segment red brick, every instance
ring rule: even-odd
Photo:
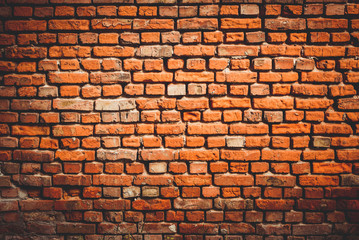
[[[180,158],[181,160],[198,161],[206,161],[219,160],[219,154],[218,150],[182,150],[184,151],[180,151]]]
[[[232,45],[222,45],[218,47],[218,56],[258,56],[258,47],[250,46]]]
[[[295,46],[277,45],[261,45],[261,51],[262,55],[267,56],[300,56],[300,54],[302,47],[300,46]]]
[[[272,97],[270,98],[255,98],[254,101],[254,108],[263,109],[292,109],[294,105],[293,100],[292,98],[283,97],[283,98]]]
[[[174,28],[174,20],[170,19],[135,19],[133,22],[133,29],[136,30],[173,30]]]
[[[302,151],[296,150],[262,150],[262,160],[281,161],[291,161],[295,162],[300,160]]]
[[[261,28],[261,23],[260,19],[256,18],[250,19],[242,18],[244,19],[225,18],[224,18],[222,19],[221,20],[221,28],[224,29],[257,29]]]
[[[210,56],[214,56],[215,54],[215,47],[213,46],[200,45],[192,46],[186,46],[176,45],[174,48],[174,52],[173,50],[174,55],[181,56],[195,56],[199,57]]]
[[[292,210],[294,206],[294,200],[275,200],[259,199],[255,201],[257,207],[262,210]]]
[[[130,186],[132,182],[133,177],[131,176],[122,176],[104,175],[95,175],[93,178],[93,185],[115,186]]]
[[[336,176],[326,176],[320,175],[304,176],[304,175],[299,177],[299,181],[300,185],[305,186],[335,186],[339,185],[339,178]]]
[[[153,199],[145,200],[140,199],[132,202],[132,208],[136,210],[167,210],[171,208],[171,204],[170,200]]]
[[[357,86],[359,79],[359,48],[355,46],[359,38],[358,4],[312,0],[303,5],[294,0],[268,1],[263,5],[261,0],[182,0],[178,6],[176,0],[10,0],[1,0],[0,15],[3,19],[0,25],[0,44],[3,48],[0,70],[4,72],[0,89],[0,132],[1,190],[2,232],[9,238],[15,234],[40,238],[64,235],[68,238],[86,235],[86,239],[125,238],[162,239],[168,233],[176,239],[218,239],[221,234],[231,238],[244,235],[255,240],[259,235],[268,238],[299,238],[313,235],[322,238],[339,232],[348,235],[351,226],[359,221],[355,214],[358,207],[356,196],[359,168],[359,137]],[[21,226],[22,217],[26,224]]]
[[[214,179],[214,183],[215,185],[224,186],[249,186],[253,185],[254,181],[253,177],[252,176],[234,175],[216,175]]]
[[[352,165],[349,163],[313,163],[313,173],[324,173],[328,174],[329,173],[333,174],[344,173],[351,173],[352,169]]]
[[[289,124],[285,124],[273,125],[272,129],[272,133],[275,134],[297,134],[310,133],[311,129],[311,125],[307,123],[301,123],[295,124],[287,123]]]
[[[253,83],[257,81],[257,74],[248,72],[241,72],[233,71],[229,71],[227,72],[217,72],[216,74],[216,78],[218,82],[222,82],[239,83]],[[242,68],[242,65],[245,64],[246,66],[246,63],[239,63],[239,68]],[[237,85],[235,85],[230,86],[233,87]],[[249,67],[249,63],[248,61],[248,65]],[[233,63],[232,66],[233,68]]]
[[[250,99],[246,98],[237,98],[239,99],[231,98],[220,98],[216,99],[212,99],[211,102],[211,107],[214,108],[250,108],[251,106]]]
[[[188,126],[188,134],[192,134],[209,135],[226,134],[228,131],[227,125],[223,124],[191,124],[189,125]]]
[[[10,20],[5,22],[5,30],[10,31],[21,31],[19,32],[26,31],[45,31],[47,26],[46,21],[38,20]]]

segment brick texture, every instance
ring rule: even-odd
[[[357,0],[0,0],[0,239],[69,240],[289,240],[359,239],[359,5]]]

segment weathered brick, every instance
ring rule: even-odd
[[[329,235],[332,231],[332,226],[327,224],[306,224],[302,225],[293,225],[293,234],[295,234],[299,236],[302,235]]]
[[[221,56],[258,56],[258,47],[253,46],[235,45],[222,45],[218,47],[218,55]]]
[[[175,180],[174,180],[177,186],[203,186],[210,185],[211,183],[211,176],[175,176]]]
[[[285,176],[275,175],[271,176],[261,175],[257,175],[256,180],[256,184],[262,186],[266,186],[285,187],[294,187],[296,183],[296,178],[293,176]]]
[[[211,107],[214,108],[250,108],[251,106],[251,104],[250,99],[246,98],[219,98],[215,99],[212,99],[211,102]]]
[[[257,207],[262,210],[292,210],[294,206],[294,200],[275,200],[263,199],[259,199],[255,201]]]
[[[47,25],[46,21],[38,20],[10,20],[5,22],[5,30],[8,31],[21,31],[19,32],[28,31],[45,31],[47,27]]]
[[[113,161],[120,160],[131,160],[133,161],[137,159],[137,150],[124,149],[120,149],[110,150],[99,149],[98,151],[97,149],[97,156],[99,160],[104,161],[109,160]]]
[[[253,185],[254,181],[253,177],[252,176],[234,175],[216,175],[214,179],[214,184],[220,186],[249,186]]]
[[[173,52],[173,51],[171,46],[140,46],[139,49],[137,49],[136,55],[140,57],[171,57]]]
[[[308,176],[304,176],[304,175],[299,177],[299,181],[300,185],[305,186],[337,186],[339,183],[339,177],[335,176],[314,175]]]
[[[98,46],[100,47],[95,47],[93,48],[93,52],[94,56],[99,57],[130,57],[134,56],[134,48],[132,47],[122,47],[102,46]]]
[[[110,84],[126,82],[130,82],[131,80],[131,76],[129,73],[125,72],[113,72],[109,73],[91,73],[90,76],[90,82],[94,84]]]
[[[60,223],[58,224],[57,225],[57,232],[61,234],[94,234],[96,230],[96,225],[94,224],[75,223]]]
[[[93,105],[94,105],[92,100],[81,100],[63,99],[57,99],[53,100],[53,107],[54,109],[63,110],[70,110],[85,111],[89,111],[93,110]]]
[[[47,54],[47,48],[43,47],[30,47],[32,48],[26,47],[15,47],[17,48],[11,47],[7,47],[9,48],[5,48],[5,57],[12,59],[13,58],[23,59],[26,58],[34,59],[45,58]]]
[[[224,18],[222,19],[221,20],[221,28],[224,29],[257,29],[261,28],[261,20],[258,18],[246,18],[240,19],[228,18]]]
[[[89,81],[87,73],[49,73],[49,81],[52,83],[58,83],[56,84],[65,83],[73,84],[80,83],[85,83]]]
[[[131,29],[132,25],[132,20],[128,19],[92,19],[91,21],[91,25],[93,29],[107,29],[126,30]]]
[[[145,161],[155,161],[164,160],[162,161],[174,160],[178,158],[177,153],[176,151],[170,150],[155,149],[153,150],[142,150],[140,153],[141,159]]]
[[[219,160],[219,154],[218,150],[184,150],[180,152],[180,158],[181,160],[196,161],[206,161]]]
[[[254,101],[254,108],[261,109],[291,109],[294,107],[294,103],[293,98],[272,97],[269,97],[271,98],[266,97],[268,98],[255,98]]]
[[[118,111],[135,109],[136,105],[135,104],[135,100],[133,99],[118,99],[116,100],[96,100],[95,105],[95,110],[102,111]]]
[[[336,29],[347,28],[348,24],[348,20],[344,19],[329,19],[324,18],[318,19],[319,18],[315,18],[311,19],[308,19],[307,21],[307,25],[309,29]]]
[[[170,96],[182,96],[186,95],[186,85],[184,84],[171,84],[167,86],[167,94]]]
[[[345,48],[343,47],[338,47],[326,46],[322,47],[316,46],[304,46],[304,56],[313,57],[337,57],[344,56],[345,54]]]
[[[218,20],[214,18],[191,18],[187,19],[181,19],[177,20],[177,25],[178,29],[197,29],[214,30],[218,28]]]
[[[58,20],[49,20],[48,25],[49,29],[52,30],[73,30],[71,31],[78,30],[89,30],[89,21],[87,20],[68,20],[66,19],[62,20],[56,19]]]
[[[88,136],[93,134],[93,126],[75,126],[61,125],[57,125],[52,128],[52,132],[54,135],[55,136]]]
[[[189,124],[187,129],[188,133],[188,134],[211,135],[226,134],[228,133],[228,129],[227,125],[223,124],[197,124],[193,123],[195,124]]]
[[[138,210],[167,210],[171,208],[171,201],[166,199],[167,200],[157,199],[151,199],[147,200],[139,199],[134,201],[133,201],[132,205],[133,209]]]
[[[215,47],[213,46],[201,45],[189,46],[181,45],[178,45],[174,46],[173,54],[177,56],[190,56],[195,57],[193,56],[199,57],[210,56],[214,56],[215,54]]]
[[[210,72],[189,72],[177,71],[175,74],[175,80],[178,82],[213,82],[214,80],[214,73]]]
[[[246,140],[242,137],[226,137],[226,143],[227,147],[233,148],[244,147],[245,141]]]
[[[173,30],[174,28],[174,20],[172,19],[135,19],[133,22],[133,29],[136,30]]]
[[[240,83],[255,83],[257,80],[257,74],[255,73],[249,72],[229,71],[227,72],[217,72],[216,75],[216,80],[219,82]]]
[[[304,19],[292,19],[286,18],[288,19],[266,19],[265,22],[265,26],[267,29],[274,30],[305,30],[306,28],[306,20]]]
[[[212,201],[209,199],[175,199],[174,202],[174,208],[177,209],[184,209],[188,210],[201,209],[211,209],[212,207]]]
[[[15,135],[28,135],[32,136],[41,135],[49,135],[50,133],[50,129],[49,127],[33,126],[25,126],[15,125],[13,126],[12,127],[12,133]]]
[[[149,73],[135,72],[133,75],[133,81],[136,82],[172,82],[173,80],[173,73],[167,72],[162,72],[152,73],[154,72]]]
[[[93,185],[113,186],[130,186],[132,183],[133,176],[125,176],[101,175],[95,175],[93,178]]]

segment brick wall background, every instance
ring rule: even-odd
[[[50,0],[0,0],[0,43],[1,47],[0,126],[0,239],[79,239],[92,240],[129,239],[158,240],[162,239],[243,240],[291,240],[358,239],[359,205],[358,195],[359,175],[359,99],[357,95],[359,78],[359,4],[351,0]]]

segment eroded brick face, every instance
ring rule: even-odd
[[[235,240],[293,240],[356,239],[359,234],[359,59],[359,4],[353,0],[30,0],[0,0],[0,239],[107,240],[111,239],[166,240]]]

